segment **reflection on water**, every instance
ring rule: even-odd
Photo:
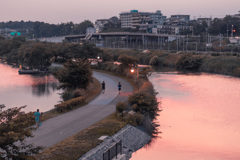
[[[36,96],[47,96],[51,95],[51,93],[56,91],[57,89],[57,85],[58,83],[56,82],[50,83],[47,81],[43,82],[45,83],[36,84],[32,85],[32,94]],[[44,76],[47,77],[48,79],[48,76]]]
[[[26,105],[28,106],[24,109],[26,112],[31,111],[35,111],[38,107],[42,113],[43,112],[51,109],[60,101],[60,97],[58,93],[62,92],[61,90],[57,90],[58,81],[51,75],[18,75],[18,68],[12,68],[11,66],[0,64],[0,71],[1,75],[0,86],[0,104],[5,104],[7,108]]]
[[[163,110],[158,118],[160,125],[159,130],[162,132],[159,138],[147,148],[143,148],[136,152],[132,156],[132,160],[156,160],[160,159],[167,160],[239,160],[240,158],[240,104],[240,79],[226,76],[204,74],[198,75],[188,74],[190,75],[176,74],[163,74],[157,72],[151,75],[150,80],[153,84],[155,89],[158,93],[157,98],[162,101],[161,108]]]

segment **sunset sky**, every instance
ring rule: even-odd
[[[113,16],[119,16],[119,12],[128,11],[135,9],[145,12],[154,12],[157,10],[161,10],[163,14],[168,17],[173,14],[190,14],[192,19],[203,17],[217,17],[221,18],[227,15],[237,14],[240,9],[240,0],[229,0],[225,1],[219,0],[155,0],[118,0],[120,1],[112,0],[68,0],[0,0],[0,22],[5,21],[18,21],[22,20],[27,21],[41,21],[49,23],[56,23],[54,24],[69,22],[79,23],[85,20],[89,20],[93,22],[97,19],[105,18],[109,18]]]

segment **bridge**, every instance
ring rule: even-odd
[[[79,43],[83,41],[88,41],[93,44],[94,44],[98,47],[109,48],[121,48],[142,49],[158,49],[162,47],[167,43],[177,39],[187,37],[183,35],[174,35],[160,34],[144,33],[124,32],[111,32],[109,33],[95,33],[89,34],[73,35],[65,36],[65,40],[68,42],[77,42]]]

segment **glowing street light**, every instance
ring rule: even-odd
[[[134,73],[135,69],[134,71],[134,68],[131,68],[130,72],[133,73]]]

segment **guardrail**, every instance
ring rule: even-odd
[[[119,153],[122,154],[122,140],[120,140],[117,142],[108,149],[103,153],[103,160],[110,160],[114,158],[115,156],[117,159],[117,156]]]

